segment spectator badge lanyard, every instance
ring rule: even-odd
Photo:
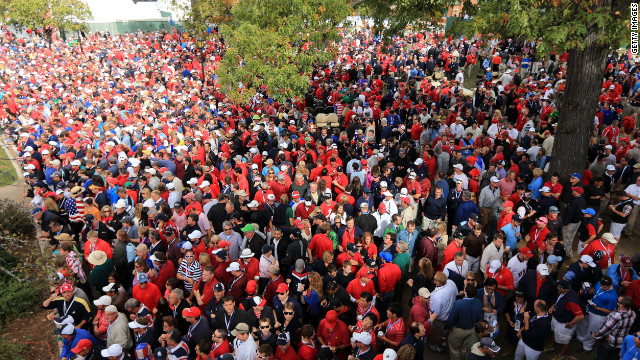
[[[636,346],[633,346],[627,351],[625,355],[629,354],[635,349],[636,352],[635,353],[631,359],[634,360],[638,359],[638,355],[640,351]]]
[[[521,305],[519,307],[517,302],[516,300],[515,307],[515,314],[514,318],[517,317],[520,312],[520,311],[524,306],[525,302],[523,301]]]
[[[620,263],[619,269],[620,275],[621,273],[621,278],[620,282],[625,281],[626,281],[625,279],[629,273],[629,271],[627,271],[623,273],[622,266]]]
[[[610,250],[603,244],[601,240],[599,240],[603,250],[606,253],[607,257],[608,266],[611,266],[612,264]]]
[[[228,322],[227,319],[227,317],[225,313],[224,319],[226,327],[226,328],[229,332],[230,329],[230,326],[232,322],[235,315],[235,309],[234,311],[230,317]]]
[[[361,315],[363,319],[370,311],[372,309],[373,303],[372,303],[367,310],[363,312],[361,311]],[[365,309],[361,307],[362,310],[363,310]]]
[[[556,310],[555,308],[558,303],[564,295],[565,294],[560,294],[554,305],[554,311]]]
[[[402,320],[402,317],[395,321],[395,322],[388,325],[387,325],[385,333],[386,336],[388,334],[390,330],[394,328],[394,326]]]
[[[65,300],[63,303],[63,316],[66,316],[75,301],[75,296],[71,302],[70,302],[68,306],[67,305]]]
[[[335,333],[336,328],[335,326],[329,334],[328,335],[327,347],[328,345],[330,348],[331,344],[331,341],[334,333]]]
[[[269,265],[273,265],[273,263],[270,259],[263,255],[262,256],[263,258],[271,264]]]
[[[531,323],[539,319],[542,319],[548,317],[549,314],[547,313],[544,314],[546,315],[540,316],[541,317],[536,316],[530,320],[530,324]],[[557,302],[556,303],[557,305]]]
[[[187,339],[190,339],[191,337],[192,332],[197,326],[201,320],[201,318],[199,318],[197,323],[196,324],[189,327],[187,335]]]
[[[486,299],[487,303],[487,307],[493,309],[492,303],[494,296],[495,295],[491,295],[485,294]],[[516,311],[516,315],[517,313],[519,311]]]

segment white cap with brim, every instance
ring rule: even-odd
[[[102,357],[107,358],[112,357],[121,356],[123,351],[122,346],[118,344],[114,344],[103,350],[101,352]]]
[[[548,276],[549,275],[549,271],[547,265],[545,264],[540,264],[536,267],[536,271],[542,275],[544,276]]]

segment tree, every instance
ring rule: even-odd
[[[559,118],[549,172],[558,172],[566,179],[570,173],[583,172],[587,157],[589,137],[593,128],[593,119],[599,96],[608,53],[622,44],[628,34],[629,18],[629,3],[621,0],[481,0],[475,5],[466,0],[464,6],[465,12],[472,17],[472,21],[457,24],[461,30],[470,35],[481,34],[494,34],[504,39],[510,38],[531,39],[539,42],[539,56],[545,52],[568,53],[567,76],[564,95],[559,107]]]
[[[384,35],[387,39],[392,35],[400,34],[407,26],[418,23],[430,21],[436,23],[440,21],[444,15],[448,6],[453,4],[454,0],[354,0],[350,2],[350,6],[363,16],[371,17],[374,22],[374,28],[378,34]]]
[[[30,29],[35,31],[39,35],[45,38],[51,45],[52,36],[55,30],[63,31],[68,30],[76,31],[85,29],[85,23],[93,17],[87,4],[81,0],[0,0],[0,18],[3,23],[14,26],[19,29]]]
[[[327,62],[335,56],[334,45],[339,36],[338,28],[349,12],[345,0],[240,0],[231,10],[232,21],[219,25],[228,47],[217,71],[221,88],[233,99],[240,102],[245,101],[253,97],[257,91],[266,91],[270,97],[280,101],[305,94],[308,88],[313,64]]]

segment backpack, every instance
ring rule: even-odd
[[[136,246],[130,242],[126,244],[126,248],[127,262],[130,263],[134,261],[136,257]]]

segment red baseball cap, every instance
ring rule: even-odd
[[[247,294],[251,295],[254,294],[257,288],[257,282],[256,284],[255,280],[248,280],[246,286],[246,290]]]
[[[527,247],[522,247],[521,249],[520,247],[519,253],[527,256],[527,258],[532,258],[534,256],[531,250]]]
[[[302,221],[298,219],[297,218],[294,222],[294,226],[299,229],[302,229],[304,226]]]
[[[584,193],[584,189],[581,187],[571,187],[571,190],[576,192],[580,194],[583,194]]]
[[[92,343],[91,340],[87,339],[83,339],[79,340],[75,347],[70,350],[75,354],[77,354],[84,350],[90,349],[92,347]]]
[[[386,207],[384,203],[380,203],[379,208],[378,206],[378,211],[381,213],[385,213],[386,211]]]
[[[71,284],[67,283],[64,283],[60,289],[61,294],[63,292],[65,292],[69,291],[73,292],[73,286]]]
[[[276,290],[277,293],[283,293],[289,290],[288,284],[282,283],[280,284],[279,284]]]
[[[193,307],[189,308],[183,309],[182,314],[183,317],[200,317],[201,313],[200,309],[197,307]]]
[[[514,206],[513,203],[514,202],[508,201],[507,201],[503,203],[503,206],[506,207],[512,207]]]
[[[330,324],[334,324],[337,322],[338,316],[337,312],[335,310],[332,310],[328,311],[325,318],[328,323]]]

